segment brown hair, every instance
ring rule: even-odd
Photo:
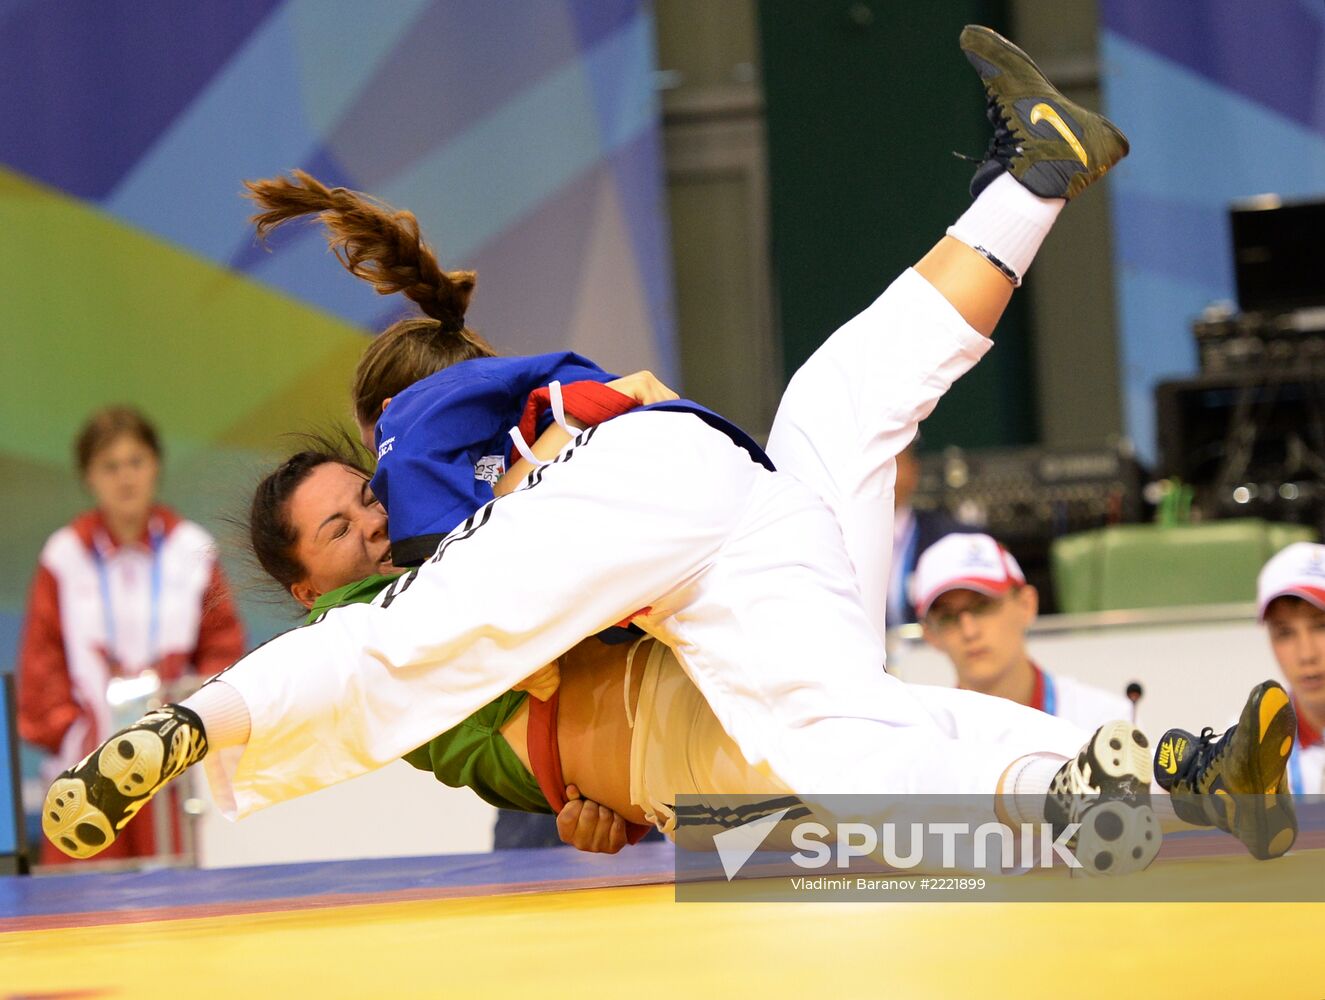
[[[140,411],[130,406],[116,405],[104,408],[92,414],[83,425],[74,441],[75,462],[81,475],[86,475],[88,468],[96,454],[122,436],[131,436],[149,448],[159,460],[162,452],[156,429]]]
[[[375,424],[384,402],[418,380],[461,361],[495,355],[489,344],[464,321],[476,280],[475,271],[443,271],[433,253],[421,237],[416,217],[410,212],[396,210],[374,198],[341,187],[329,188],[303,171],[295,170],[290,177],[245,182],[249,198],[263,210],[252,217],[260,239],[287,221],[315,214],[326,228],[328,244],[347,271],[371,283],[383,295],[400,292],[416,304],[425,316],[399,320],[378,335],[365,351],[356,369],[352,392],[356,417],[362,424]]]
[[[296,489],[320,466],[330,463],[343,465],[367,479],[371,478],[362,449],[346,432],[299,435],[305,445],[304,449],[290,456],[260,481],[255,488],[245,525],[252,554],[259,567],[288,593],[293,585],[307,576],[307,569],[295,554],[297,532],[289,517],[289,503]]]
[[[1296,594],[1289,593],[1278,595],[1268,602],[1262,615],[1263,622],[1276,606],[1291,609],[1303,607],[1318,611],[1324,611],[1320,607],[1311,601]]]

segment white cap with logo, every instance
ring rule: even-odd
[[[1286,547],[1269,560],[1261,570],[1257,580],[1258,614],[1262,621],[1269,604],[1278,597],[1293,596],[1301,598],[1325,611],[1325,545],[1298,541]]]
[[[985,534],[956,533],[945,536],[924,551],[918,561],[911,585],[912,596],[918,617],[923,618],[935,600],[943,594],[956,589],[968,589],[991,596],[999,596],[1026,583],[1022,570],[1011,554],[993,538]]]

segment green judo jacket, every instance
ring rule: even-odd
[[[533,774],[523,764],[500,733],[500,729],[522,706],[527,696],[525,692],[508,691],[450,729],[402,758],[417,769],[432,772],[439,781],[451,787],[468,787],[493,806],[527,812],[553,813]],[[349,604],[370,602],[395,576],[373,576],[325,594],[310,609],[308,621],[312,621],[328,610]]]

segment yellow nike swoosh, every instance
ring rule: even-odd
[[[1160,749],[1158,762],[1160,766],[1166,773],[1175,774],[1177,770],[1177,756],[1171,745],[1163,745]]]
[[[1087,152],[1056,110],[1048,104],[1041,102],[1032,107],[1029,120],[1032,125],[1045,121],[1064,139],[1084,166],[1089,166]]]

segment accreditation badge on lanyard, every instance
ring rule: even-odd
[[[133,676],[124,676],[118,641],[109,571],[100,540],[93,547],[93,556],[97,569],[106,641],[106,660],[109,673],[106,694],[113,731],[125,728],[136,721],[159,701],[161,679],[153,667],[159,658],[160,606],[162,587],[161,552],[165,535],[158,519],[154,519],[149,528],[149,542],[152,555],[149,591],[149,620],[146,668]]]
[[[1300,747],[1296,738],[1289,759],[1289,774],[1291,794],[1296,798],[1300,798],[1306,795],[1302,769]]]

